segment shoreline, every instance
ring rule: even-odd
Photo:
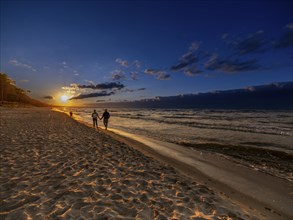
[[[247,162],[241,162],[236,160],[232,157],[226,158],[221,155],[217,155],[218,152],[213,149],[211,151],[199,149],[187,150],[185,157],[180,160],[173,158],[174,154],[166,153],[169,149],[158,149],[157,146],[164,145],[172,145],[176,148],[181,148],[177,153],[175,148],[175,154],[182,151],[185,151],[184,146],[180,146],[176,144],[168,142],[164,142],[148,138],[114,129],[103,130],[100,126],[99,129],[111,137],[124,143],[132,147],[149,156],[166,163],[185,175],[210,187],[229,198],[249,206],[258,207],[259,210],[263,210],[268,215],[273,213],[280,217],[280,215],[288,215],[289,219],[293,214],[290,207],[284,208],[284,204],[290,204],[292,200],[291,194],[292,184],[291,178],[288,179],[280,176],[272,176],[272,174],[264,172],[256,167],[247,165]],[[193,159],[197,160],[202,162],[203,169],[198,169],[198,167],[190,165],[184,161],[190,155],[194,155]],[[267,190],[260,189],[261,193],[257,192],[258,190],[249,189],[249,187],[245,186],[240,187],[234,184],[229,183],[226,179],[236,182],[241,183],[241,180],[246,183],[241,185],[246,185],[256,189],[258,184],[264,186]],[[225,180],[213,177],[212,172],[215,176],[222,170],[215,169],[217,166],[226,171]],[[237,177],[231,179],[227,178],[227,172],[233,172],[230,174]],[[278,192],[284,196],[288,195],[288,199],[282,199],[282,196],[278,196]],[[90,127],[92,126],[79,119],[76,120]],[[279,154],[291,157],[291,155],[281,151]],[[216,160],[218,161],[212,165],[214,167],[209,166],[210,162]],[[233,167],[234,165],[238,168],[232,171],[229,167]],[[265,149],[255,149],[257,151],[265,152]],[[280,190],[274,186],[278,186],[284,190]],[[272,151],[273,154],[275,152],[278,156],[278,151]],[[219,166],[219,164],[225,164],[225,166]],[[273,214],[271,218],[277,218]],[[200,158],[194,154],[201,155]],[[250,176],[257,176],[254,178],[250,178]],[[273,191],[277,193],[271,193],[270,191]],[[266,183],[270,181],[270,185]],[[66,112],[62,112],[68,115]],[[248,149],[253,151],[254,149]],[[257,184],[253,184],[255,181]],[[203,157],[204,154],[206,158]],[[210,172],[204,170],[206,169]]]
[[[247,163],[233,160],[233,157],[226,158],[221,155],[217,155],[218,152],[211,150],[202,151],[202,149],[193,149],[191,150],[173,143],[160,141],[132,134],[118,130],[109,128],[105,131],[100,125],[99,130],[113,138],[122,142],[157,160],[161,161],[173,167],[177,170],[190,178],[200,182],[210,187],[229,198],[249,207],[253,206],[267,215],[272,215],[271,218],[281,218],[282,215],[287,215],[288,219],[293,216],[292,207],[292,197],[291,193],[293,184],[290,178],[288,179],[277,176],[272,176],[270,173],[262,172],[262,170],[252,166],[248,166]],[[91,125],[82,121],[81,119],[76,118],[77,121],[87,126],[91,127]],[[173,158],[177,153],[182,154],[182,158]],[[174,153],[168,152],[173,145]],[[194,161],[188,159],[191,154]],[[164,150],[157,146],[165,146]],[[258,151],[265,151],[263,148]],[[214,164],[209,161],[216,161]],[[236,169],[229,168],[236,166]],[[233,178],[228,177],[233,174]],[[287,153],[280,152],[282,155]],[[198,166],[202,166],[199,170]],[[223,174],[218,175],[219,172]],[[65,111],[64,113],[69,116]],[[190,163],[195,165],[187,164]]]
[[[112,220],[116,217],[131,219],[140,218],[163,218],[201,217],[206,219],[220,217],[224,219],[231,218],[254,219],[290,219],[285,215],[280,215],[272,209],[265,209],[254,204],[237,201],[227,193],[214,191],[211,182],[217,185],[219,183],[203,178],[198,171],[195,176],[194,170],[189,170],[194,179],[178,170],[173,168],[176,162],[171,160],[169,165],[163,156],[152,151],[134,140],[122,138],[110,132],[101,129],[95,130],[67,117],[64,113],[59,113],[46,109],[33,108],[31,109],[15,109],[7,111],[1,109],[1,137],[4,141],[1,151],[1,211],[0,216],[10,220],[17,216],[23,216],[39,219],[43,216],[63,219],[81,217],[88,219],[94,219],[98,217],[107,217]],[[242,198],[241,193],[233,192]]]
[[[274,219],[279,219],[283,215],[288,215],[288,220],[292,215],[292,211],[290,205],[284,208],[284,204],[290,204],[291,201],[290,194],[292,187],[292,183],[284,179],[260,172],[244,166],[238,163],[225,158],[212,152],[202,152],[195,150],[188,150],[183,147],[174,144],[151,140],[147,138],[143,137],[143,139],[130,137],[126,134],[122,135],[117,131],[112,130],[105,132],[110,136],[138,150],[147,155],[163,162],[173,167],[184,175],[205,185],[230,199],[248,207],[253,207],[257,210],[262,210],[262,212]],[[174,153],[170,152],[166,153],[166,149],[161,150],[154,146],[155,144],[163,146],[165,143],[169,150],[175,149]],[[282,199],[282,196],[289,196],[285,199]],[[260,188],[257,188],[259,184]]]

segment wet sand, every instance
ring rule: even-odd
[[[248,205],[232,199],[223,193],[215,191],[207,184],[190,178],[159,158],[155,159],[150,152],[145,154],[117,139],[113,138],[102,129],[96,130],[79,123],[62,113],[50,111],[49,109],[37,108],[14,109],[0,108],[1,167],[0,186],[1,196],[0,219],[230,219],[285,219],[285,216],[275,215],[267,209],[267,214],[262,211]]]
[[[190,178],[205,185],[235,201],[261,211],[263,216],[272,219],[290,219],[293,217],[292,188],[293,184],[291,179],[282,178],[255,168],[254,166],[248,166],[241,161],[236,161],[229,157],[207,150],[201,151],[175,144],[144,137],[113,129],[109,129],[114,132],[107,133],[115,138],[140,151],[170,165]],[[229,150],[237,155],[238,148]],[[276,163],[280,160],[272,160],[271,163]],[[254,161],[260,158],[256,155]],[[288,162],[284,163],[288,166]]]

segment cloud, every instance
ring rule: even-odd
[[[131,64],[133,65],[137,68],[140,68],[141,66],[141,62],[137,60],[136,60]]]
[[[123,92],[135,92],[137,90],[131,89],[124,89]]]
[[[176,71],[180,71],[184,69],[186,67],[197,62],[199,59],[196,57],[195,56],[192,52],[187,52],[189,53],[184,54],[179,60],[177,64],[171,67],[171,70]]]
[[[70,84],[70,86],[65,86],[60,88],[64,90],[68,93],[71,94],[75,94],[76,92],[76,91],[80,90],[78,86],[78,84]]]
[[[119,64],[123,67],[127,67],[125,68],[131,67],[140,68],[141,66],[141,62],[137,60],[134,60],[131,64],[126,60],[119,58],[118,58],[114,61]]]
[[[112,72],[112,80],[118,81],[125,78],[125,75],[124,75],[123,71],[120,70],[116,70]]]
[[[200,64],[199,61],[206,58],[209,53],[208,53],[205,51],[201,50],[199,51],[200,45],[201,47],[201,42],[193,42],[189,48],[188,52],[181,56],[178,61],[176,65],[171,66],[171,70],[174,71],[179,71],[184,73],[185,75],[190,76],[195,76],[199,75],[204,71],[199,70],[196,65]]]
[[[22,83],[28,83],[30,81],[26,79],[24,79],[19,81]]]
[[[93,93],[85,94],[81,94],[77,96],[70,98],[70,100],[83,99],[97,97],[109,96],[115,94],[114,92],[107,93],[106,91],[101,91],[103,92]]]
[[[288,24],[284,27],[290,30],[293,30],[293,23],[289,23],[291,24]]]
[[[62,60],[61,65],[63,68],[64,69],[69,69],[70,68],[68,62],[64,61],[63,62]]]
[[[280,37],[276,43],[275,42],[274,48],[278,49],[287,48],[291,46],[293,46],[293,24],[288,24],[286,27],[287,31]]]
[[[9,63],[15,66],[22,67],[30,70],[34,72],[38,71],[30,65],[26,63],[20,61],[14,58],[10,60],[9,59]]]
[[[160,72],[157,76],[156,78],[159,80],[166,80],[170,79],[170,74],[168,74],[164,72]]]
[[[61,88],[64,90],[66,90],[67,93],[74,94],[78,91],[79,91],[79,94],[71,98],[70,99],[70,100],[79,99],[83,99],[97,97],[105,96],[109,96],[114,94],[125,87],[124,85],[120,83],[111,82],[109,83],[104,83],[93,85],[94,84],[87,85],[69,84],[71,85],[67,87],[65,86]],[[94,93],[90,93],[89,91],[91,90],[101,90],[101,91]],[[110,92],[107,92],[107,90],[110,90]]]
[[[143,91],[147,89],[145,88],[141,88],[137,89],[124,89],[120,92],[133,93],[131,92]]]
[[[256,60],[241,61],[237,59],[232,60],[226,59],[219,59],[217,55],[215,54],[205,63],[205,67],[207,70],[224,71],[222,72],[232,73],[250,71],[263,69],[262,68],[261,66],[257,64]]]
[[[131,71],[130,76],[132,80],[137,80],[138,78],[138,72],[132,72]]]
[[[109,82],[111,83],[104,83],[93,85],[78,85],[78,88],[82,88],[86,89],[87,88],[96,90],[95,89],[105,90],[103,89],[117,89],[119,90],[125,87],[123,84],[114,82]]]
[[[279,39],[275,40],[275,41],[272,45],[270,42],[263,31],[259,31],[251,35],[250,35],[243,39],[237,40],[229,41],[228,36],[228,34],[223,34],[222,39],[226,41],[229,45],[232,45],[232,48],[236,51],[238,55],[244,55],[254,53],[258,53],[265,52],[269,50],[274,48],[276,49],[280,49],[287,48],[293,46],[293,23],[290,23],[283,28],[285,28],[285,32],[283,33]]]
[[[269,86],[277,88],[282,88],[286,85],[283,83],[281,83],[276,82],[266,85]]]
[[[193,66],[192,67],[185,69],[184,72],[187,76],[196,76],[200,75],[203,71],[199,70],[197,67]]]
[[[90,80],[83,80],[86,82],[92,85],[94,84],[94,82]]]
[[[243,55],[251,53],[256,53],[263,52],[269,49],[265,47],[267,46],[269,41],[265,39],[263,31],[259,31],[254,34],[250,35],[244,39],[242,39],[238,41],[234,41],[232,44],[233,48],[237,51],[238,54]]]
[[[222,34],[221,38],[224,40],[226,40],[229,36],[231,34],[227,33],[223,33],[225,34]]]
[[[253,92],[257,89],[253,86],[247,86],[249,87],[245,87],[244,90],[252,92]]]
[[[202,43],[197,42],[193,42],[189,48],[190,51],[194,51],[198,50],[201,44]]]
[[[149,74],[147,75],[152,75],[156,77],[156,79],[161,80],[166,80],[170,78],[170,75],[165,72],[166,71],[151,69],[145,69],[144,73]]]
[[[116,62],[122,66],[125,67],[129,67],[129,62],[127,60],[123,60],[123,59],[118,58],[114,61]]]
[[[44,96],[43,98],[45,99],[52,100],[56,99],[52,96],[48,95],[49,96]]]
[[[199,51],[200,45],[201,47],[201,42],[193,42],[189,48],[188,52],[181,56],[181,57],[175,65],[171,66],[171,70],[176,72],[178,71],[182,72],[187,76],[196,76],[200,75],[203,71],[198,68],[198,65],[202,65],[203,63],[203,59],[205,59],[208,57],[209,53],[205,51],[201,50]]]

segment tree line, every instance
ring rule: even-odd
[[[25,104],[30,105],[43,107],[46,106],[50,106],[37,100],[30,98],[27,93],[31,92],[28,90],[24,90],[16,86],[14,81],[6,74],[4,73],[0,73],[0,104],[3,105],[11,103]]]

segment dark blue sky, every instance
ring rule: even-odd
[[[227,1],[216,0],[170,1],[63,1],[1,1],[1,72],[5,72],[21,87],[32,91],[31,95],[44,101],[56,102],[63,93],[75,98],[69,102],[75,104],[93,102],[104,100],[135,100],[154,97],[240,88],[256,85],[267,84],[274,82],[292,81],[293,61],[293,28],[292,1],[235,0]],[[55,101],[49,99],[51,96]]]

